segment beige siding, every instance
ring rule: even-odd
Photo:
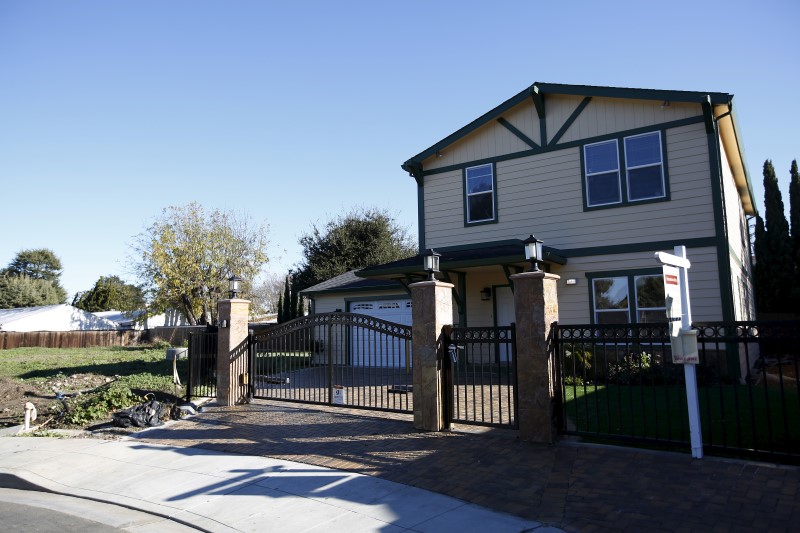
[[[617,255],[570,258],[567,265],[556,267],[552,271],[562,277],[558,282],[559,308],[559,322],[565,324],[591,323],[590,286],[585,274],[594,272],[621,271],[648,268],[657,268],[661,266],[655,261],[653,252],[643,252]],[[721,304],[716,253],[714,248],[687,249],[688,258],[691,262],[689,277],[692,300],[693,321],[704,321],[721,320]],[[566,285],[567,278],[576,278],[579,284],[570,286]],[[671,254],[673,250],[664,250]]]
[[[582,112],[558,143],[576,141],[586,138],[650,126],[700,115],[702,111],[699,104],[671,103],[669,107],[662,107],[662,102],[640,100],[628,100],[595,97]],[[546,98],[546,109],[548,138],[552,138],[584,98],[571,96],[552,96]]]
[[[580,149],[576,147],[496,163],[497,181],[498,223],[464,227],[463,176],[461,170],[425,176],[425,238],[427,247],[441,247],[525,237],[532,232],[551,246],[561,249],[623,244],[682,238],[688,239],[714,236],[714,229],[706,135],[702,123],[667,130],[666,136],[669,183],[671,201],[583,211],[582,169],[580,162]]]

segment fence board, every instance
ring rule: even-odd
[[[86,348],[96,346],[126,346],[148,341],[148,332],[137,330],[97,330],[95,331],[73,331],[55,332],[47,331],[25,332],[0,332],[0,350],[27,347],[58,348]]]

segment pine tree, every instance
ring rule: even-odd
[[[793,293],[794,279],[794,263],[789,232],[789,226],[785,215],[784,206],[776,175],[771,161],[767,160],[764,164],[765,214],[765,246],[762,252],[762,257],[757,257],[757,263],[763,277],[762,295],[763,303],[766,307],[760,306],[760,311],[765,312],[783,313],[791,310],[791,299],[786,297]]]

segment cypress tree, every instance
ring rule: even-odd
[[[290,307],[291,317],[293,319],[298,317],[298,308],[299,310],[298,301],[298,295],[296,289],[295,277],[293,274],[291,277]]]
[[[277,323],[279,324],[284,322],[285,318],[283,312],[283,295],[279,293],[279,299],[277,309]]]
[[[790,227],[793,257],[794,263],[794,279],[798,280],[800,276],[800,173],[798,169],[797,161],[793,159],[790,170],[790,184],[789,188],[790,204]],[[793,308],[796,309],[800,308],[800,282],[796,282],[793,295]]]
[[[766,246],[762,253],[765,253],[765,257],[757,258],[758,263],[763,271],[767,305],[762,311],[779,313],[791,311],[791,299],[786,297],[794,292],[794,263],[789,232],[789,226],[785,215],[784,206],[776,175],[771,161],[767,160],[764,164],[765,214],[765,228]]]
[[[760,215],[756,215],[755,235],[754,246],[755,264],[753,268],[753,282],[756,301],[756,307],[758,312],[765,312],[772,306],[767,289],[766,278],[769,274],[766,267],[767,259],[767,242],[764,222]]]
[[[289,275],[285,279],[284,293],[283,298],[283,311],[284,321],[292,320],[291,303],[290,286],[289,279]]]

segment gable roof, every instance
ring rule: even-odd
[[[664,101],[702,104],[706,116],[707,128],[712,128],[711,123],[715,120],[720,124],[720,133],[746,213],[756,214],[755,202],[751,182],[747,171],[740,129],[733,111],[733,95],[728,93],[700,91],[668,90],[561,84],[536,82],[530,86],[448,136],[405,161],[400,167],[419,181],[423,161],[486,124],[501,117],[507,111],[527,100],[531,99],[541,120],[545,114],[544,96],[548,94]]]

